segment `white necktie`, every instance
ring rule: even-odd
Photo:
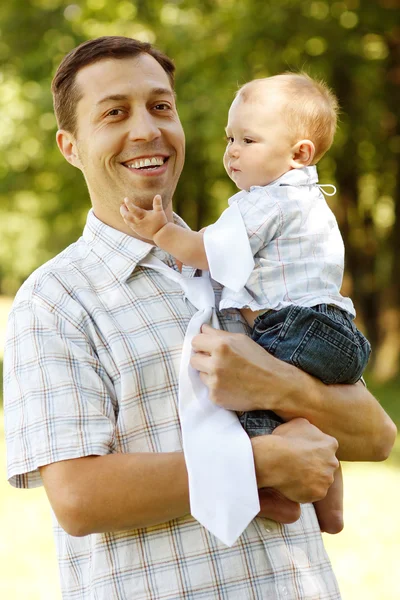
[[[191,344],[193,337],[199,333],[203,324],[210,323],[216,328],[220,328],[215,312],[214,293],[208,273],[204,271],[202,277],[188,278],[169,267],[153,255],[149,255],[139,264],[161,272],[167,277],[179,283],[187,298],[198,310],[189,322],[183,345],[179,377],[179,412],[182,430],[183,446],[189,481],[190,508],[192,516],[226,545],[231,546],[261,509],[260,508],[251,442],[241,426],[235,413],[214,405],[209,398],[208,389],[201,380],[198,372],[189,365],[192,352]]]

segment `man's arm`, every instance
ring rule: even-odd
[[[50,503],[61,526],[72,536],[81,536],[94,533],[132,529],[160,524],[190,513],[187,474],[183,453],[176,453],[118,453],[102,456],[91,456],[56,462],[40,468],[41,475]]]
[[[155,195],[153,202],[153,210],[147,210],[136,206],[133,202],[126,198],[120,209],[121,215],[128,226],[138,235],[142,238],[147,240],[151,240],[159,247],[173,256],[183,264],[207,271],[209,267],[204,245],[203,236],[203,231],[198,232],[183,228],[173,223],[169,222],[163,208],[161,196]]]
[[[217,404],[233,410],[248,410],[271,409],[287,420],[297,417],[302,417],[339,441],[339,448],[337,455],[339,459],[377,461],[386,459],[391,451],[397,432],[395,425],[376,400],[361,383],[354,385],[327,385],[297,368],[275,358],[245,335],[230,333],[204,326],[201,334],[195,337],[192,344],[195,351],[191,363],[194,368],[200,371],[202,380],[209,387],[211,399]]]
[[[59,523],[70,535],[79,536],[102,532],[141,528],[163,523],[190,513],[187,473],[183,453],[172,453],[151,453],[113,454],[102,456],[92,456],[56,462],[40,468],[42,479],[49,499]],[[274,435],[260,436],[252,440],[257,479],[260,488],[273,487],[294,502],[311,502],[323,498],[332,482],[338,462],[335,456],[337,442],[303,419],[295,419],[275,429]],[[294,505],[294,519],[290,510],[282,522],[291,522],[300,516]],[[262,502],[263,515],[268,517],[268,506]]]

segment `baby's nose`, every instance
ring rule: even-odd
[[[234,143],[233,143],[229,146],[228,150],[228,154],[230,157],[234,157],[238,156],[239,150],[238,145]]]

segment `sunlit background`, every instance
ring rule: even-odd
[[[49,83],[63,55],[84,40],[103,35],[126,35],[156,44],[174,59],[177,69],[178,106],[187,137],[187,160],[175,200],[175,209],[196,229],[213,221],[225,207],[227,198],[236,191],[221,167],[227,110],[237,87],[252,78],[301,69],[326,80],[338,95],[341,107],[340,125],[333,147],[319,164],[320,183],[333,183],[339,191],[329,202],[337,217],[346,244],[346,273],[343,292],[352,296],[357,308],[357,323],[373,344],[373,355],[367,374],[367,383],[399,426],[400,422],[399,393],[400,309],[400,0],[349,0],[342,2],[291,0],[90,0],[72,3],[62,0],[16,0],[0,3],[0,337],[3,333],[11,299],[25,278],[38,266],[80,236],[90,203],[80,173],[64,162],[55,145],[55,127]],[[397,563],[400,547],[400,520],[396,512],[400,489],[400,443],[387,463],[344,465],[346,526],[342,535],[324,537],[342,590],[344,600],[399,600],[400,590]],[[14,490],[6,483],[4,437],[0,428],[1,479],[0,484],[0,597],[5,600],[60,600],[49,510],[43,490]]]

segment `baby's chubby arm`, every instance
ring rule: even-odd
[[[203,232],[197,232],[186,229],[168,221],[167,216],[163,208],[161,195],[155,195],[153,202],[153,210],[147,210],[137,206],[126,197],[120,208],[121,215],[126,223],[133,231],[137,235],[144,239],[153,241],[156,245],[170,254],[183,264],[207,271],[209,268],[203,240]]]

